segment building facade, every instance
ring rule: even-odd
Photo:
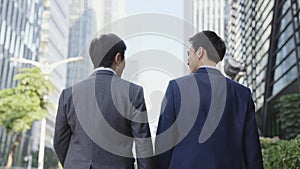
[[[41,29],[41,23],[42,13],[44,9],[42,0],[0,0],[0,90],[2,89],[15,87],[17,82],[13,80],[14,75],[15,75],[20,67],[31,67],[31,65],[18,63],[9,61],[11,57],[19,58],[23,58],[37,61],[39,60],[38,53],[39,53]],[[31,130],[23,134],[22,139],[16,150],[14,158],[14,166],[26,166],[26,163],[23,158],[31,153],[31,146],[33,142],[31,135]],[[0,168],[5,165],[11,141],[14,137],[13,135],[9,135],[6,130],[0,127]]]
[[[73,3],[69,4],[70,9],[70,19],[69,40],[68,57],[73,57],[82,56],[83,60],[79,62],[75,63],[69,63],[67,73],[67,87],[69,87],[76,83],[83,80],[88,77],[91,72],[93,68],[89,55],[86,55],[87,51],[83,51],[89,49],[85,46],[89,46],[88,42],[96,32],[96,25],[97,27],[96,19],[96,15],[93,9],[89,5],[87,0],[85,0],[82,7],[81,6],[79,11],[79,7]],[[72,10],[77,8],[76,13]]]
[[[227,13],[228,19],[226,25],[226,40],[229,44],[227,55],[236,62],[226,62],[226,71],[231,78],[239,79],[239,81],[249,87],[252,91],[257,113],[257,121],[262,134],[266,136],[271,136],[280,134],[279,128],[276,122],[276,112],[274,109],[274,105],[277,99],[282,95],[289,93],[300,93],[300,64],[300,26],[299,22],[300,2],[297,0],[261,0],[253,1],[231,0],[227,2],[229,6]],[[236,66],[236,63],[240,63],[240,66]],[[239,75],[242,71],[242,76]]]
[[[22,66],[16,63],[10,62],[11,57],[31,59],[32,60],[38,60],[38,51],[40,44],[40,32],[41,19],[43,8],[41,0],[35,1],[37,0],[12,0],[1,0],[0,3],[0,30],[0,69],[0,89],[13,87],[17,84],[13,80],[13,76],[17,73],[17,69]],[[28,66],[30,65],[24,65],[21,67]]]
[[[44,10],[42,15],[40,44],[39,53],[39,61],[44,64],[57,62],[67,58],[68,54],[68,38],[69,31],[68,27],[69,19],[68,21],[69,9],[67,1],[49,0],[43,0]],[[51,81],[53,85],[52,94],[48,96],[49,102],[53,105],[54,109],[49,109],[48,114],[46,121],[46,129],[45,146],[49,148],[53,148],[53,142],[55,122],[57,103],[58,105],[58,98],[62,90],[66,87],[66,83],[67,65],[62,65],[57,67],[53,70],[49,76],[49,80]],[[33,138],[35,138],[34,142],[33,149],[38,150],[39,140],[40,128],[39,124],[35,124],[33,130],[36,132],[33,132]]]
[[[224,32],[225,26],[225,1],[223,0],[193,0],[193,24],[196,28],[197,32],[194,33],[200,32],[206,30],[210,30],[216,32],[223,40],[225,37],[225,30]],[[220,71],[224,73],[224,61],[218,63],[217,67]]]
[[[224,29],[225,5],[225,1],[223,0],[194,0],[193,3],[193,8],[194,14],[193,19],[193,23],[198,29],[198,31],[208,30],[212,30],[216,32],[220,37],[224,37]]]

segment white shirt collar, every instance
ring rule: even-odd
[[[219,70],[214,66],[207,65],[203,65],[201,66],[197,69],[202,68],[209,68],[215,69]]]
[[[94,68],[94,72],[98,71],[99,70],[105,70],[110,71],[114,73],[116,76],[116,72],[112,69],[107,67],[99,67],[95,69]]]

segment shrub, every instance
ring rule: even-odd
[[[277,110],[277,116],[276,114],[277,123],[280,124],[281,136],[284,139],[290,139],[295,138],[299,133],[300,135],[300,94],[298,93],[293,93],[291,94],[283,95],[277,100],[274,108]]]
[[[299,134],[296,138],[288,141],[286,140],[281,140],[277,138],[260,138],[261,145],[262,149],[263,158],[264,166],[265,169],[300,169],[300,136]]]

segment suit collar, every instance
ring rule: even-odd
[[[97,70],[90,75],[90,76],[103,75],[115,76],[114,72],[113,72],[109,70]]]
[[[94,68],[94,72],[95,72],[99,70],[107,70],[113,72],[116,76],[116,73],[112,68],[108,67],[99,67],[95,69]]]
[[[194,73],[211,73],[218,74],[222,75],[222,74],[218,69],[209,67],[201,67]]]

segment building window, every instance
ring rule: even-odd
[[[297,68],[295,65],[291,70],[286,73],[288,74],[286,74],[275,83],[273,89],[272,94],[275,95],[291,82],[296,78],[297,74]]]
[[[15,57],[19,57],[20,41],[20,39],[17,35],[16,40],[16,44],[14,54],[17,56]]]
[[[24,41],[21,41],[20,46],[19,54],[18,57],[24,57],[24,46],[25,46],[23,42]]]
[[[0,44],[4,45],[2,44],[4,44],[6,29],[6,23],[4,19],[1,23],[0,38]]]
[[[27,22],[25,23],[26,27],[25,25],[24,39],[24,43],[28,45],[29,39],[28,41],[29,36],[28,38],[29,34],[29,22]]]
[[[3,9],[3,0],[0,0],[0,11],[4,10]]]
[[[21,26],[21,21],[22,15],[20,14],[22,14],[20,10],[18,10],[16,20],[16,29],[15,27],[16,32],[18,32],[19,34]]]
[[[295,38],[291,37],[290,38],[286,44],[280,48],[280,49],[277,54],[276,59],[276,65],[278,65],[286,56],[290,54],[291,51],[295,49],[296,45],[295,47],[294,39]]]
[[[15,46],[16,36],[15,32],[13,31],[12,30],[11,41],[9,49],[9,51],[12,55],[13,54]]]
[[[11,30],[9,25],[7,28],[5,42],[4,48],[7,50],[9,49],[10,42],[11,36]]]
[[[8,1],[11,1],[9,0],[4,0],[2,4],[3,8],[1,11],[1,15],[4,20],[6,19],[6,17],[7,5]]]
[[[16,2],[13,2],[12,13],[12,23],[11,24],[14,29],[16,26],[16,18],[18,10],[17,7]]]
[[[13,7],[13,1],[10,0],[8,5],[8,9],[6,17],[7,21],[7,22],[10,26],[12,22],[12,13],[13,9],[12,11]]]
[[[3,74],[1,82],[1,88],[6,88],[5,83],[7,82],[7,78],[8,64],[8,58],[5,58],[3,61],[4,66],[3,67],[3,72],[2,70]],[[7,50],[4,50],[4,56],[8,56],[8,54]]]
[[[295,52],[296,51],[292,52],[292,54],[287,57],[283,62],[281,59],[281,62],[279,66],[275,69],[274,80],[274,81],[278,80],[278,79],[282,74],[286,73],[287,70],[291,68],[291,66],[293,66],[296,62],[296,56]],[[295,77],[296,79],[296,76]]]
[[[285,1],[284,5],[283,3],[282,11],[282,15],[284,15],[287,11],[291,5],[290,1],[288,0],[289,1]]]
[[[284,43],[290,38],[291,38],[291,35],[292,37],[294,32],[293,30],[293,26],[291,22],[287,25],[283,25],[283,23],[286,21],[283,21],[282,25],[281,23],[281,30],[284,29],[285,29],[283,33],[282,31],[278,42],[278,48],[281,48]]]

